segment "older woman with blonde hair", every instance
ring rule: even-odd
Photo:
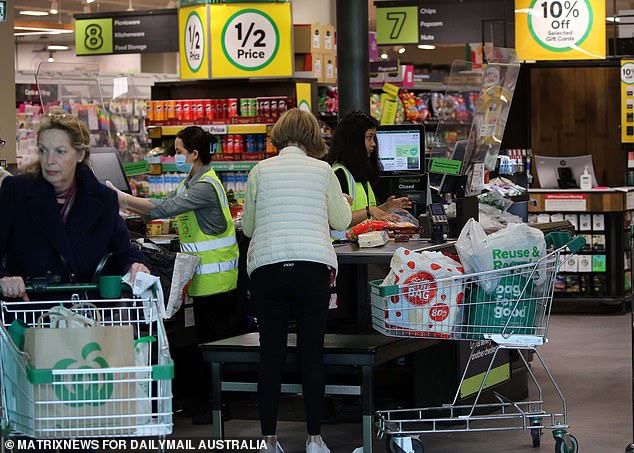
[[[37,136],[39,160],[32,170],[23,175],[6,177],[0,189],[0,202],[4,215],[0,216],[0,262],[5,259],[5,266],[0,265],[0,289],[4,297],[27,299],[24,280],[49,276],[58,276],[61,282],[90,282],[105,262],[105,270],[112,275],[121,275],[130,270],[133,275],[138,271],[150,272],[143,263],[140,253],[132,246],[126,226],[120,215],[116,194],[98,182],[87,164],[90,152],[90,135],[86,126],[75,116],[59,110],[53,110],[42,117]]]
[[[271,132],[272,143],[279,151],[278,156],[259,162],[249,174],[242,222],[244,233],[252,239],[248,248],[247,268],[252,284],[251,293],[255,303],[260,335],[260,357],[258,395],[261,429],[267,445],[263,451],[284,452],[276,439],[276,429],[281,381],[286,358],[288,322],[293,315],[297,326],[297,342],[308,433],[306,451],[312,453],[325,453],[330,452],[321,438],[321,425],[324,391],[323,344],[330,289],[330,275],[337,270],[337,258],[330,239],[329,229],[343,230],[350,224],[351,209],[330,166],[319,159],[326,152],[318,123],[313,114],[292,108],[280,118]]]

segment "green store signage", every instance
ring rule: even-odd
[[[113,54],[113,45],[112,18],[103,18],[99,19],[75,20],[75,41],[76,55],[88,55],[109,54]]]

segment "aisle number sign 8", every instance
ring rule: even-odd
[[[180,34],[179,45],[180,63],[181,79],[196,79],[209,78],[210,73],[209,68],[208,21],[208,10],[206,5],[197,5],[195,6],[179,8],[179,30]]]
[[[103,18],[99,19],[75,20],[75,43],[76,55],[86,55],[109,54],[113,54],[113,45],[112,18]]]
[[[292,76],[291,7],[289,2],[282,3],[265,3],[219,4],[210,5],[211,16],[211,52],[213,56],[212,71],[212,78],[271,76],[285,77]]]
[[[515,4],[516,24],[516,46],[519,59],[526,60],[567,60],[594,59],[605,58],[605,2],[601,0],[516,0]]]

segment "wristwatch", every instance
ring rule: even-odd
[[[371,214],[369,206],[366,206],[366,210],[367,218],[369,219],[371,218]]]

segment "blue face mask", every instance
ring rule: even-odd
[[[180,154],[179,155],[175,155],[175,166],[177,171],[180,172],[184,173],[188,173],[191,171],[192,165],[191,163],[186,163],[186,155]]]

